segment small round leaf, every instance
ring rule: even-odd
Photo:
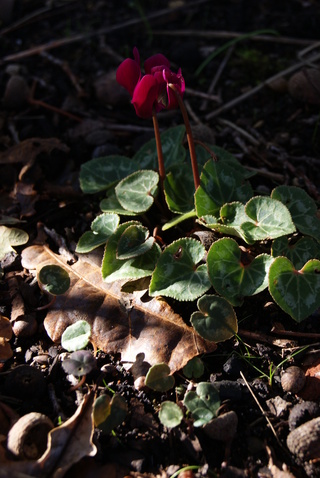
[[[41,268],[38,273],[38,280],[40,284],[42,289],[49,293],[53,295],[60,295],[65,293],[69,289],[70,285],[70,279],[69,275],[67,271],[61,267],[57,265],[46,265]]]
[[[179,425],[181,422],[183,418],[183,413],[181,409],[176,403],[170,401],[166,401],[161,404],[161,405],[159,413],[159,419],[162,424],[168,428],[173,428]]]
[[[87,346],[90,338],[91,333],[91,329],[90,324],[83,320],[79,320],[66,328],[61,337],[61,344],[64,349],[70,352],[83,349]]]
[[[170,375],[170,369],[168,365],[164,363],[160,363],[152,366],[149,370],[146,376],[145,384],[150,388],[156,391],[165,392],[169,390],[173,387],[175,382],[174,377]]]
[[[97,364],[95,358],[90,351],[86,350],[80,350],[75,352],[74,352],[67,358],[62,362],[62,366],[66,373],[80,377],[89,373],[96,368]]]

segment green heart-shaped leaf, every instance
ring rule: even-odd
[[[169,401],[165,401],[161,403],[161,404],[159,412],[159,419],[162,424],[168,428],[173,428],[179,425],[181,422],[183,418],[183,412],[180,407],[176,403]]]
[[[245,208],[245,212],[249,218],[249,222],[246,222],[241,225],[242,232],[248,243],[251,243],[258,240],[272,239],[295,232],[296,229],[288,209],[283,203],[270,197],[257,196],[249,200]]]
[[[117,259],[124,260],[134,258],[147,252],[151,249],[154,243],[154,238],[149,236],[149,230],[145,227],[141,225],[131,225],[125,229],[120,238],[118,243],[117,250]]]
[[[277,257],[271,266],[269,272],[269,289],[270,293],[277,304],[296,321],[300,322],[312,314],[320,305],[320,260],[310,260],[298,271],[287,257]]]
[[[216,161],[209,160],[205,165],[202,171],[200,179],[200,185],[195,194],[195,199],[196,209],[198,217],[209,215],[217,216],[221,207],[226,203],[234,201],[239,201],[245,203],[252,195],[252,188],[244,179],[243,175],[237,171],[226,162]]]
[[[104,212],[109,213],[113,213],[126,216],[136,216],[138,213],[133,212],[123,208],[119,202],[115,194],[114,189],[113,192],[100,202],[100,209]]]
[[[224,341],[234,336],[237,332],[238,328],[236,315],[230,303],[226,300],[216,295],[204,295],[198,300],[197,305],[199,310],[191,314],[191,324],[200,335],[207,340],[218,342]]]
[[[160,295],[177,299],[177,300],[186,301],[194,300],[208,290],[211,286],[207,271],[206,265],[202,264],[197,267],[197,264],[204,258],[205,252],[205,248],[199,241],[189,238],[183,238],[172,243],[162,252],[152,276],[149,289],[150,296],[155,296]]]
[[[95,425],[105,434],[110,434],[115,427],[119,426],[123,422],[126,417],[128,411],[126,402],[124,398],[118,394],[114,394],[112,399],[107,395],[100,395],[96,400],[94,404],[93,415]]]
[[[85,253],[89,252],[103,244],[106,243],[111,234],[115,231],[119,224],[120,219],[117,214],[105,214],[100,215],[95,218],[91,225],[91,231],[87,231],[81,236],[79,240],[76,248],[76,252],[81,253]]]
[[[317,208],[316,204],[313,200],[303,189],[293,186],[279,186],[272,191],[271,197],[279,200],[286,205],[290,212],[292,217],[292,219],[299,231],[303,233],[311,236],[318,240],[320,236],[320,219],[317,215]]]
[[[174,386],[175,382],[174,377],[170,373],[170,369],[168,365],[164,363],[160,363],[154,365],[149,369],[145,380],[145,384],[150,388],[156,391],[163,392],[170,390]]]
[[[241,225],[245,222],[249,221],[249,217],[245,214],[245,206],[241,203],[236,201],[231,203],[227,203],[222,206],[220,210],[220,216],[219,218],[209,215],[203,216],[198,222],[207,227],[215,230],[223,234],[236,236],[246,240],[242,232]]]
[[[308,260],[313,259],[320,259],[320,244],[310,237],[304,237],[300,238],[297,242],[289,242],[287,237],[281,237],[274,240],[272,244],[272,257],[284,256],[288,258],[294,265],[296,269],[301,269]]]
[[[191,413],[195,421],[194,426],[198,427],[203,425],[211,420],[217,413],[218,409],[220,406],[220,400],[219,391],[215,388],[213,384],[206,382],[200,382],[197,386],[196,391],[190,391],[186,393],[183,403]]]
[[[158,190],[159,175],[155,171],[147,170],[138,171],[128,176],[118,183],[115,189],[115,192],[118,200],[122,207],[129,211],[140,213],[147,211],[152,205]]]
[[[131,159],[123,156],[113,155],[107,157],[95,158],[83,164],[80,170],[80,185],[83,192],[89,194],[96,193],[107,189],[122,179],[138,169],[138,164]]]
[[[130,280],[150,276],[154,270],[157,261],[160,254],[160,248],[155,242],[152,247],[146,252],[136,257],[124,260],[118,259],[117,254],[118,244],[123,233],[128,227],[133,226],[140,225],[140,223],[136,221],[129,221],[129,222],[121,224],[117,229],[114,234],[111,235],[106,246],[102,263],[102,277],[107,282],[112,282],[116,280]]]
[[[182,214],[192,210],[194,207],[194,185],[191,166],[188,164],[180,164],[182,165],[173,166],[167,175],[164,182],[164,189],[166,201],[170,210],[175,213]]]
[[[261,254],[253,259],[248,257],[240,248],[236,241],[230,238],[222,238],[213,243],[208,253],[207,260],[208,271],[211,282],[217,292],[227,299],[235,306],[241,305],[245,296],[250,296],[259,293],[267,287],[268,283],[268,270],[273,260],[273,258],[267,254]]]
[[[188,379],[194,378],[196,379],[202,376],[204,372],[204,364],[200,357],[195,356],[191,359],[188,362],[183,368],[183,373]]]

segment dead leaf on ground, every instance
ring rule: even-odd
[[[121,353],[122,362],[135,362],[136,356],[140,353],[144,353],[144,360],[151,365],[162,362],[168,364],[172,373],[182,368],[193,357],[200,354],[214,351],[217,347],[215,343],[204,340],[196,333],[194,329],[186,325],[181,316],[175,313],[165,300],[147,297],[146,291],[135,292],[131,294],[122,292],[120,281],[109,284],[102,281],[100,267],[82,258],[72,266],[68,266],[62,257],[54,254],[48,249],[41,246],[32,246],[22,251],[22,264],[26,269],[33,270],[49,263],[58,264],[69,271],[71,281],[71,285],[67,293],[58,297],[45,319],[44,324],[47,333],[54,342],[59,342],[65,328],[79,320],[85,320],[91,325],[92,333],[92,342],[106,353]]]
[[[2,464],[0,476],[19,476],[19,473],[26,473],[22,476],[36,476],[49,478],[62,478],[70,467],[81,460],[84,456],[95,456],[97,449],[92,440],[94,431],[93,416],[93,404],[95,396],[94,391],[90,391],[85,397],[83,401],[74,414],[66,422],[50,431],[48,437],[48,444],[47,449],[40,459],[36,461],[29,461],[11,462]]]
[[[9,342],[12,337],[13,333],[12,332],[12,327],[9,319],[1,315],[0,316],[0,362],[5,361],[12,357],[13,355],[13,350],[12,352],[11,346]]]
[[[58,139],[56,138],[30,138],[23,141],[18,144],[13,146],[5,151],[0,153],[0,164],[28,163],[33,161],[39,154],[44,153],[49,154],[55,149],[65,152],[69,152],[69,148]]]
[[[319,400],[320,396],[320,358],[318,358],[313,360],[310,364],[304,367],[306,377],[306,381],[305,385],[301,391],[297,395],[304,400],[309,401],[315,401]]]

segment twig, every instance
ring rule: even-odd
[[[77,34],[71,37],[54,40],[44,44],[16,53],[6,56],[0,60],[0,63],[15,61],[35,55],[37,55],[45,51],[64,46],[69,44],[86,40],[96,36],[104,35],[123,29],[141,24],[146,20],[149,21],[156,19],[160,17],[164,17],[175,12],[188,8],[197,6],[207,2],[209,0],[199,0],[196,2],[191,2],[175,8],[168,8],[157,11],[149,15],[144,19],[140,18],[134,18],[122,23],[106,27],[99,30],[82,34]]]
[[[259,175],[276,181],[282,183],[284,183],[285,179],[285,176],[279,173],[274,173],[274,172],[262,169],[253,168],[246,165],[246,166],[244,167],[250,171],[254,172]]]
[[[219,80],[221,75],[229,60],[234,49],[234,45],[230,46],[232,47],[229,47],[222,61],[219,66],[215,75],[208,89],[207,93],[210,94],[213,92],[216,85]],[[201,111],[205,110],[207,106],[207,100],[204,100],[201,105],[200,108]]]
[[[221,98],[217,95],[213,95],[199,91],[186,87],[185,90],[185,92],[193,96],[199,97],[204,99],[207,100],[213,101],[218,103],[221,104]]]
[[[269,418],[266,413],[263,409],[246,379],[241,370],[240,373],[240,374],[252,396],[257,404],[262,414],[265,418],[280,447],[283,449],[283,446],[277,435],[277,434]]]
[[[224,31],[216,31],[182,30],[154,30],[153,33],[155,35],[178,36],[186,36],[192,38],[198,37],[211,38],[220,38],[225,39],[242,37],[244,33]],[[278,36],[261,35],[257,35],[249,38],[249,40],[266,42],[277,43],[306,46],[315,42],[311,39],[299,39],[290,37]]]
[[[189,115],[194,121],[195,123],[199,125],[199,124],[203,124],[202,122],[196,113],[195,113],[190,104],[187,100],[184,100],[185,105]]]
[[[292,73],[305,65],[309,61],[316,61],[320,59],[320,52],[311,58],[301,61],[274,75],[261,83],[257,86],[248,91],[241,95],[235,98],[221,107],[213,111],[205,116],[205,119],[208,120],[230,109],[261,90],[266,86],[267,86],[274,81],[288,74]]]
[[[251,135],[246,131],[242,128],[238,126],[234,123],[228,120],[223,119],[219,119],[219,123],[229,126],[251,142],[253,145],[258,146],[260,145],[260,142]]]
[[[41,52],[40,55],[55,65],[60,67],[68,77],[75,88],[77,92],[80,96],[85,96],[85,93],[82,87],[80,86],[78,81],[76,77],[71,70],[68,63],[65,61],[63,61],[46,52]]]

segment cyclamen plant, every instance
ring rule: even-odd
[[[145,119],[152,118],[155,132],[155,139],[148,142],[131,158],[115,155],[91,160],[81,167],[80,182],[83,192],[89,194],[105,192],[107,196],[100,202],[102,213],[94,219],[90,229],[79,240],[76,252],[86,253],[105,243],[101,277],[107,282],[118,280],[130,282],[132,290],[139,279],[149,278],[148,295],[169,297],[182,301],[197,301],[198,310],[191,314],[191,324],[203,338],[218,342],[231,338],[237,331],[237,320],[234,307],[241,307],[246,298],[268,289],[273,299],[283,311],[299,322],[311,315],[320,305],[320,223],[315,202],[304,190],[291,186],[277,186],[269,196],[255,196],[249,180],[252,173],[246,170],[233,155],[214,145],[199,143],[195,144],[183,100],[185,84],[180,68],[176,74],[170,68],[170,61],[160,53],[151,57],[144,62],[144,76],[141,71],[138,49],[134,48],[133,57],[123,61],[116,72],[117,80],[131,95],[133,105],[138,116]],[[161,111],[180,107],[185,125],[169,129],[160,135],[157,114]],[[207,249],[198,238],[204,234],[212,239]],[[166,231],[170,229],[170,238],[175,234],[173,242],[166,244]],[[185,132],[187,136],[191,166],[184,144]],[[129,216],[129,221],[120,220]]]

